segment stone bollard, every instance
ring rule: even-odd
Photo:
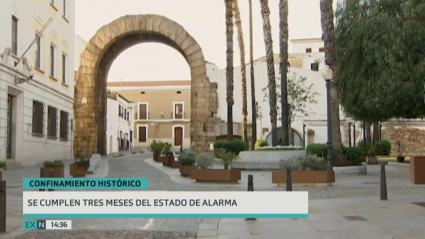
[[[41,167],[40,170],[40,178],[44,178],[44,169],[45,171],[44,167]],[[45,189],[39,189],[39,191],[45,191]]]
[[[253,176],[254,175],[248,175],[248,191],[254,191]],[[246,218],[246,221],[254,221],[257,219],[255,218]]]
[[[54,178],[54,171],[52,170],[50,170],[49,174],[49,178]],[[54,189],[48,189],[48,191],[54,191]]]
[[[386,177],[385,170],[385,163],[381,163],[381,172],[380,189],[380,200],[388,200],[387,195]]]
[[[6,181],[0,181],[0,233],[5,232],[6,232]]]
[[[286,187],[286,191],[292,191],[292,187],[291,172],[291,168],[287,168],[287,174]]]

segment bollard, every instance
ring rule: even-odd
[[[40,178],[44,178],[44,167],[41,167],[40,170]],[[45,191],[45,189],[39,189],[39,191]]]
[[[388,200],[387,195],[386,177],[385,172],[385,163],[381,163],[381,175],[380,192],[380,200]]]
[[[292,187],[291,172],[291,168],[287,168],[287,174],[286,187],[286,191],[292,191]]]
[[[54,171],[52,170],[50,170],[49,174],[49,178],[54,178]],[[54,189],[48,189],[48,191],[54,191]]]
[[[6,181],[0,181],[0,233],[5,232],[6,232]]]
[[[248,191],[254,191],[253,176],[254,175],[248,175]],[[256,220],[256,218],[246,218],[246,221],[252,221]]]

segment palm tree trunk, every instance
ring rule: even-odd
[[[282,135],[282,146],[289,146],[289,126],[290,128],[289,119],[289,108],[288,101],[287,88],[288,52],[288,0],[280,0],[279,10],[280,20],[280,64],[281,86],[281,113]]]
[[[334,29],[334,21],[333,0],[320,0],[321,17],[321,21],[325,51],[325,56],[327,65],[332,69],[333,73],[333,77],[331,81],[330,88],[330,99],[331,129],[332,147],[337,153],[334,163],[334,165],[340,165],[345,164],[344,159],[342,156],[342,145],[340,127],[339,104],[339,95],[338,74],[336,64],[336,43]]]
[[[253,151],[255,147],[255,143],[257,139],[257,110],[256,106],[255,87],[254,68],[253,63],[254,59],[253,58],[253,37],[252,16],[252,0],[249,0],[249,15],[250,35],[250,67],[251,87],[251,97],[252,117],[252,137],[251,148]]]
[[[227,103],[228,108],[227,111],[227,120],[228,128],[227,137],[228,141],[233,140],[233,106],[234,102],[233,97],[233,43],[233,0],[225,0],[226,6],[226,29],[227,49],[226,53],[227,63],[226,73]]]
[[[276,104],[277,106],[276,87],[274,61],[273,45],[271,32],[270,17],[270,12],[268,4],[268,0],[260,0],[263,23],[264,38],[265,42],[266,54],[267,67],[268,77],[269,99],[270,111],[270,115],[272,135],[272,146],[277,146],[277,111]]]
[[[243,33],[241,24],[240,11],[238,5],[238,0],[233,0],[233,9],[237,31],[238,37],[238,41],[240,56],[240,62],[242,90],[242,138],[248,145],[247,124],[247,113],[248,115],[247,106],[247,94],[246,77],[245,54],[245,49],[244,44]]]

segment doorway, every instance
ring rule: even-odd
[[[181,127],[175,127],[174,130],[174,145],[177,146],[182,146],[183,136],[183,128]]]

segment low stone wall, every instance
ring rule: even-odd
[[[396,157],[398,154],[398,147],[396,143],[398,139],[404,146],[406,150],[402,153],[406,156],[425,155],[425,148],[423,147],[425,144],[425,127],[421,126],[400,126],[386,125],[384,124],[381,130],[382,134],[382,138],[390,141],[392,145],[391,154],[392,157]]]
[[[250,170],[280,170],[280,160],[286,160],[293,157],[303,156],[306,154],[306,150],[295,150],[281,151],[277,150],[275,151],[244,151],[240,153],[238,159],[232,163],[231,168],[235,169]]]

